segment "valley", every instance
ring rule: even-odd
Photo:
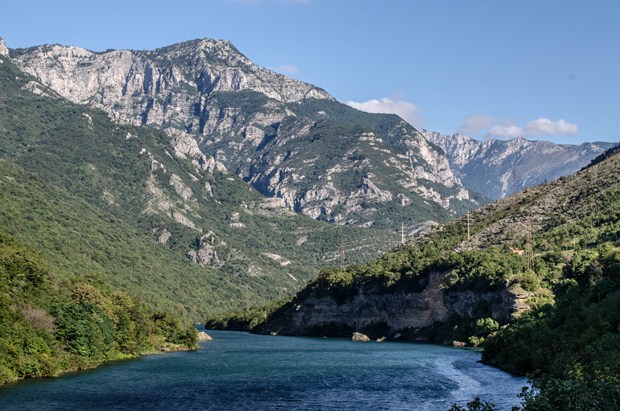
[[[618,292],[620,193],[617,176],[620,154],[614,143],[557,144],[520,138],[482,141],[424,130],[394,114],[367,113],[340,102],[323,89],[258,66],[226,40],[198,39],[149,50],[110,50],[95,52],[74,46],[46,45],[10,50],[0,38],[0,249],[2,353],[0,382],[87,369],[115,359],[132,358],[152,351],[196,348],[196,331],[186,324],[206,321],[209,328],[277,335],[350,338],[357,331],[374,340],[426,342],[483,348],[483,362],[535,379],[536,390],[525,394],[525,408],[561,397],[574,386],[581,397],[562,403],[565,409],[589,401],[592,392],[603,392],[607,407],[618,403]],[[589,323],[587,330],[579,330],[577,318]]]

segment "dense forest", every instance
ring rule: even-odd
[[[193,349],[197,348],[197,333],[194,327],[184,325],[180,319],[164,311],[154,310],[133,296],[104,284],[97,276],[86,274],[69,279],[60,277],[50,270],[43,258],[36,252],[20,244],[4,232],[0,232],[0,383],[5,383],[28,377],[56,376],[64,372],[92,368],[106,361],[130,358],[143,354],[161,351]]]
[[[483,361],[500,367],[511,372],[528,375],[536,381],[536,389],[525,394],[526,409],[607,410],[620,408],[620,248],[606,243],[598,247],[578,252],[565,267],[564,274],[567,282],[562,289],[556,291],[556,303],[545,305],[522,316],[489,336],[484,344]]]

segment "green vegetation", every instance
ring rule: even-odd
[[[335,259],[340,244],[345,243],[348,264],[369,258],[397,240],[397,235],[384,231],[327,225],[293,213],[262,207],[263,196],[233,175],[203,170],[186,159],[173,157],[169,136],[151,128],[115,124],[104,112],[57,98],[37,96],[23,87],[33,79],[4,58],[0,70],[0,186],[8,195],[0,197],[0,224],[9,234],[41,253],[59,276],[65,278],[94,272],[108,283],[144,299],[150,306],[165,309],[192,321],[228,310],[269,302],[290,295],[331,259]],[[207,233],[214,233],[214,248],[223,265],[218,268],[201,266],[188,260],[187,253],[197,249],[200,238]],[[170,183],[172,174],[178,176],[192,193],[191,199],[182,199]],[[275,254],[292,263],[282,265],[265,254]],[[157,239],[164,231],[171,234],[166,244],[158,244]],[[174,215],[184,215],[195,227],[174,220]],[[256,96],[241,93],[238,98],[252,101]]]
[[[218,278],[185,259],[178,258],[172,249],[156,246],[153,241],[136,228],[120,219],[68,194],[65,190],[47,184],[38,177],[6,162],[0,160],[0,190],[8,195],[0,196],[0,220],[7,231],[42,254],[51,268],[61,277],[70,278],[87,274],[95,274],[111,285],[141,297],[152,306],[162,308],[191,319],[204,311],[200,305],[194,306],[175,293],[192,293],[194,300],[203,300],[202,305],[211,304],[225,306],[235,295],[230,291],[235,289],[227,280]],[[184,277],[177,274],[185,273]]]
[[[620,152],[613,150],[576,175],[527,190],[510,198],[494,203],[472,213],[469,228],[465,217],[422,235],[413,241],[364,264],[325,269],[292,299],[277,307],[250,310],[234,315],[235,326],[263,332],[269,329],[269,324],[278,324],[309,297],[330,297],[341,305],[360,295],[384,294],[410,291],[420,292],[426,288],[430,273],[443,273],[444,296],[459,291],[498,294],[511,290],[527,297],[528,310],[508,318],[493,318],[491,310],[492,301],[479,300],[465,317],[453,316],[428,328],[399,331],[403,338],[422,339],[439,342],[463,341],[471,345],[484,347],[483,360],[511,372],[528,375],[535,384],[521,394],[524,410],[606,410],[620,408],[620,180],[616,177],[620,163]],[[326,335],[343,336],[351,330],[337,320],[316,332]],[[494,406],[478,399],[463,408],[457,405],[452,409],[489,410]],[[220,318],[208,323],[212,327],[226,326],[226,318]]]
[[[251,307],[226,313],[211,317],[205,322],[205,328],[210,329],[223,329],[237,331],[251,331],[264,322],[268,318],[273,315],[276,311],[288,306],[290,299],[284,299],[262,306]]]
[[[484,349],[482,356],[483,361],[513,373],[528,375],[533,381],[533,387],[522,391],[522,407],[523,411],[582,410],[611,410],[620,408],[620,247],[605,243],[597,247],[577,251],[564,268],[563,272],[566,282],[562,287],[556,288],[556,303],[546,305],[526,313],[508,324],[490,331],[482,345]],[[455,405],[452,410],[493,410],[492,404],[482,403],[478,399],[464,408]]]
[[[606,243],[595,249],[578,251],[563,271],[568,282],[564,288],[556,291],[556,305],[547,305],[524,315],[492,334],[484,344],[483,361],[515,373],[526,374],[536,381],[536,389],[525,394],[525,410],[553,410],[560,409],[583,410],[607,410],[620,408],[620,248]]]
[[[197,333],[194,327],[185,327],[179,319],[163,311],[153,311],[146,304],[124,292],[109,287],[94,276],[87,275],[75,277],[69,280],[54,275],[39,255],[18,243],[4,232],[0,232],[0,384],[30,377],[54,376],[64,372],[92,368],[106,361],[135,357],[141,354],[160,350],[197,349]]]

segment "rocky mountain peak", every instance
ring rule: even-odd
[[[148,124],[160,127],[175,122],[183,129],[191,128],[193,113],[200,112],[200,108],[214,93],[225,92],[254,91],[280,102],[298,102],[310,98],[333,100],[332,96],[318,87],[289,78],[258,66],[238,51],[230,42],[222,40],[200,39],[175,44],[151,51],[111,50],[99,53],[73,46],[47,45],[15,50],[14,61],[25,71],[37,77],[46,85],[73,102],[92,105],[107,111],[114,120],[135,124]]]
[[[68,46],[42,46],[11,51],[13,60],[21,69],[38,78],[41,83],[71,101],[101,108],[115,121],[160,128],[168,134],[172,153],[193,163],[199,172],[209,164],[217,164],[251,184],[266,196],[281,198],[287,207],[315,218],[339,224],[390,227],[398,225],[405,219],[416,222],[446,218],[478,204],[452,172],[445,156],[413,127],[395,115],[380,115],[361,112],[338,102],[322,89],[260,67],[241,53],[228,40],[196,39],[148,51],[112,50],[99,53]]]
[[[481,141],[462,135],[443,135],[437,132],[423,131],[425,137],[445,151],[452,169],[466,187],[479,192],[492,199],[499,199],[528,187],[574,173],[586,165],[595,157],[613,145],[613,143],[585,143],[580,145],[556,144],[546,141],[532,141],[519,137],[509,140],[490,140]]]
[[[143,51],[148,54],[158,54],[181,53],[185,55],[194,54],[205,52],[212,56],[224,59],[244,57],[232,44],[230,41],[217,39],[203,38],[201,39],[197,39],[185,41],[156,49],[152,51],[147,50]]]

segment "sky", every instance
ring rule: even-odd
[[[182,41],[204,37],[230,40],[236,48],[259,65],[323,88],[340,101],[364,111],[397,113],[417,127],[448,134],[461,133],[477,139],[524,137],[530,139],[576,144],[587,141],[620,142],[620,0],[532,0],[510,1],[486,0],[177,0],[92,0],[0,0],[0,35],[10,49],[45,44],[75,45],[95,51],[110,49],[153,49]]]

